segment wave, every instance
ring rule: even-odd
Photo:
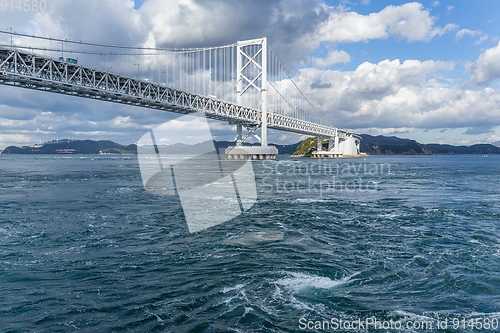
[[[345,277],[339,280],[333,280],[329,278],[315,275],[311,275],[303,273],[288,273],[289,277],[282,278],[275,281],[275,284],[283,286],[295,292],[298,292],[313,288],[316,289],[330,289],[345,285],[347,285],[350,281],[350,276]]]

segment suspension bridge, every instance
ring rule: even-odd
[[[135,47],[72,41],[5,31],[0,32],[11,36],[10,44],[0,44],[0,84],[112,102],[177,113],[198,115],[235,124],[237,129],[235,147],[230,147],[227,152],[229,158],[273,159],[278,153],[277,148],[268,145],[267,130],[272,129],[319,137],[314,157],[339,157],[345,155],[355,155],[359,153],[360,137],[349,131],[335,127],[319,113],[301,91],[268,44],[266,38],[243,41],[221,47],[184,49]],[[90,60],[89,56],[104,57],[104,69],[83,65]],[[256,146],[243,148],[243,141],[254,135],[260,143],[260,147]],[[111,71],[108,63],[130,74],[126,75]],[[122,60],[125,55],[135,60],[134,67]],[[328,140],[328,149],[322,149],[322,140]],[[29,38],[34,40],[27,46],[22,41]],[[130,68],[134,69],[137,65],[137,76],[132,75]],[[85,58],[77,61],[75,54]],[[64,54],[71,54],[73,58],[65,58]],[[260,128],[260,136],[255,132]],[[243,128],[248,132],[243,135]]]

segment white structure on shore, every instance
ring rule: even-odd
[[[360,145],[361,137],[355,134],[351,134],[346,137],[342,140],[339,139],[339,137],[327,138],[328,142],[328,150],[323,150],[322,144],[323,138],[318,137],[317,149],[311,153],[311,157],[333,157],[360,156]]]

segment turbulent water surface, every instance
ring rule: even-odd
[[[428,325],[427,331],[438,331],[438,324],[447,322],[447,328],[439,331],[491,331],[500,316],[500,156],[371,157],[364,159],[317,160],[284,158],[275,162],[253,162],[259,199],[251,209],[231,221],[196,233],[189,233],[179,198],[155,195],[144,190],[136,157],[108,156],[1,156],[0,161],[0,331],[5,332],[97,332],[114,331],[151,332],[279,332],[302,331],[320,323],[326,331],[347,331],[347,327],[334,329],[333,322],[363,323],[361,327],[349,331],[373,331],[376,327],[363,327],[368,317],[386,325],[390,323]],[[491,325],[469,327],[471,319]],[[423,331],[412,326],[404,331]]]

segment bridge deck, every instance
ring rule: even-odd
[[[160,84],[71,63],[61,60],[40,56],[10,48],[0,47],[0,84],[10,85],[37,90],[95,99],[184,114],[194,114],[203,115],[208,118],[249,125],[261,125],[261,110],[243,106],[211,97],[176,89]],[[281,115],[268,112],[267,116],[268,128],[303,134],[328,138],[338,136],[343,139],[354,134],[347,131]]]

